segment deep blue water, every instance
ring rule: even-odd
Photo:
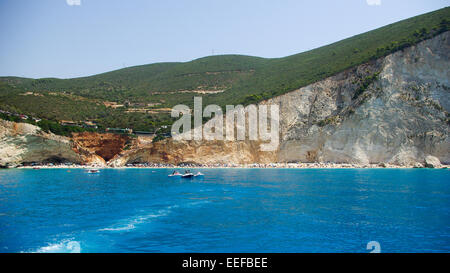
[[[290,252],[369,252],[366,248],[368,241],[379,241],[382,252],[450,252],[450,187],[449,170],[347,169],[202,169],[206,176],[202,179],[189,180],[166,177],[172,170],[160,169],[106,169],[95,175],[87,174],[82,169],[16,170],[0,170],[0,252]]]

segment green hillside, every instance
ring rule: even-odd
[[[27,113],[54,120],[68,119],[73,120],[94,119],[106,127],[126,127],[148,129],[170,121],[167,114],[152,113],[125,113],[128,108],[167,108],[180,103],[191,105],[193,96],[203,95],[205,103],[214,103],[223,106],[227,104],[246,104],[253,103],[297,89],[347,69],[405,48],[449,30],[450,22],[450,8],[443,9],[408,19],[322,47],[295,55],[273,59],[236,55],[211,56],[184,63],[160,63],[131,67],[92,76],[72,79],[57,79],[53,78],[33,79],[10,77],[0,77],[0,109],[14,109],[18,112]],[[104,101],[126,104],[123,108],[112,109],[102,105]],[[25,92],[39,93],[43,96],[29,95],[19,95]],[[206,94],[199,94],[199,90],[206,91]]]
[[[212,56],[199,59],[186,63],[160,63],[131,67],[92,76],[70,79],[58,79],[54,78],[32,79],[7,77],[0,79],[30,91],[48,91],[65,92],[91,98],[113,101],[121,101],[128,100],[134,102],[157,102],[166,96],[157,96],[161,93],[174,91],[203,89],[208,90],[223,90],[229,88],[240,79],[247,78],[253,74],[254,70],[262,68],[265,60],[261,58],[235,55],[227,55],[223,56]]]

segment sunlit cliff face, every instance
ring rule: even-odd
[[[75,133],[72,135],[72,139],[75,144],[87,150],[92,153],[94,153],[102,158],[106,161],[108,161],[118,154],[123,150],[127,143],[131,141],[130,137],[126,135],[122,135],[109,133],[104,134],[96,133],[82,132],[84,133]]]

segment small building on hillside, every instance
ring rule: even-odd
[[[61,120],[59,123],[64,126],[78,126],[80,125],[76,122],[67,120]]]
[[[98,127],[96,123],[91,121],[84,121],[83,123],[83,127],[88,128],[90,128],[97,129]]]
[[[112,133],[123,133],[132,134],[133,132],[133,130],[128,128],[122,129],[124,128],[106,128],[106,131]]]
[[[138,136],[153,137],[156,135],[154,132],[142,131],[134,131],[134,134]]]

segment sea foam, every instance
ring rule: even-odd
[[[173,208],[178,208],[178,205],[172,205],[152,213],[144,215],[139,215],[125,220],[120,222],[121,223],[106,228],[98,229],[98,231],[103,231],[118,232],[129,231],[135,229],[139,225],[148,222],[152,219],[164,216],[166,216],[171,212]],[[181,206],[184,207],[192,207],[206,203],[211,202],[207,200],[203,200],[201,201],[197,201],[191,202]]]
[[[151,219],[160,217],[168,215],[171,211],[172,207],[173,208],[179,207],[176,205],[172,205],[174,206],[168,206],[167,208],[161,209],[156,212],[149,214],[136,216],[131,218],[129,218],[123,221],[123,224],[120,224],[105,228],[99,229],[97,230],[100,231],[127,231],[135,229],[138,225],[148,222]]]
[[[79,242],[78,241],[68,240],[64,240],[58,243],[50,244],[47,246],[42,247],[32,252],[39,253],[81,253],[81,247]]]

